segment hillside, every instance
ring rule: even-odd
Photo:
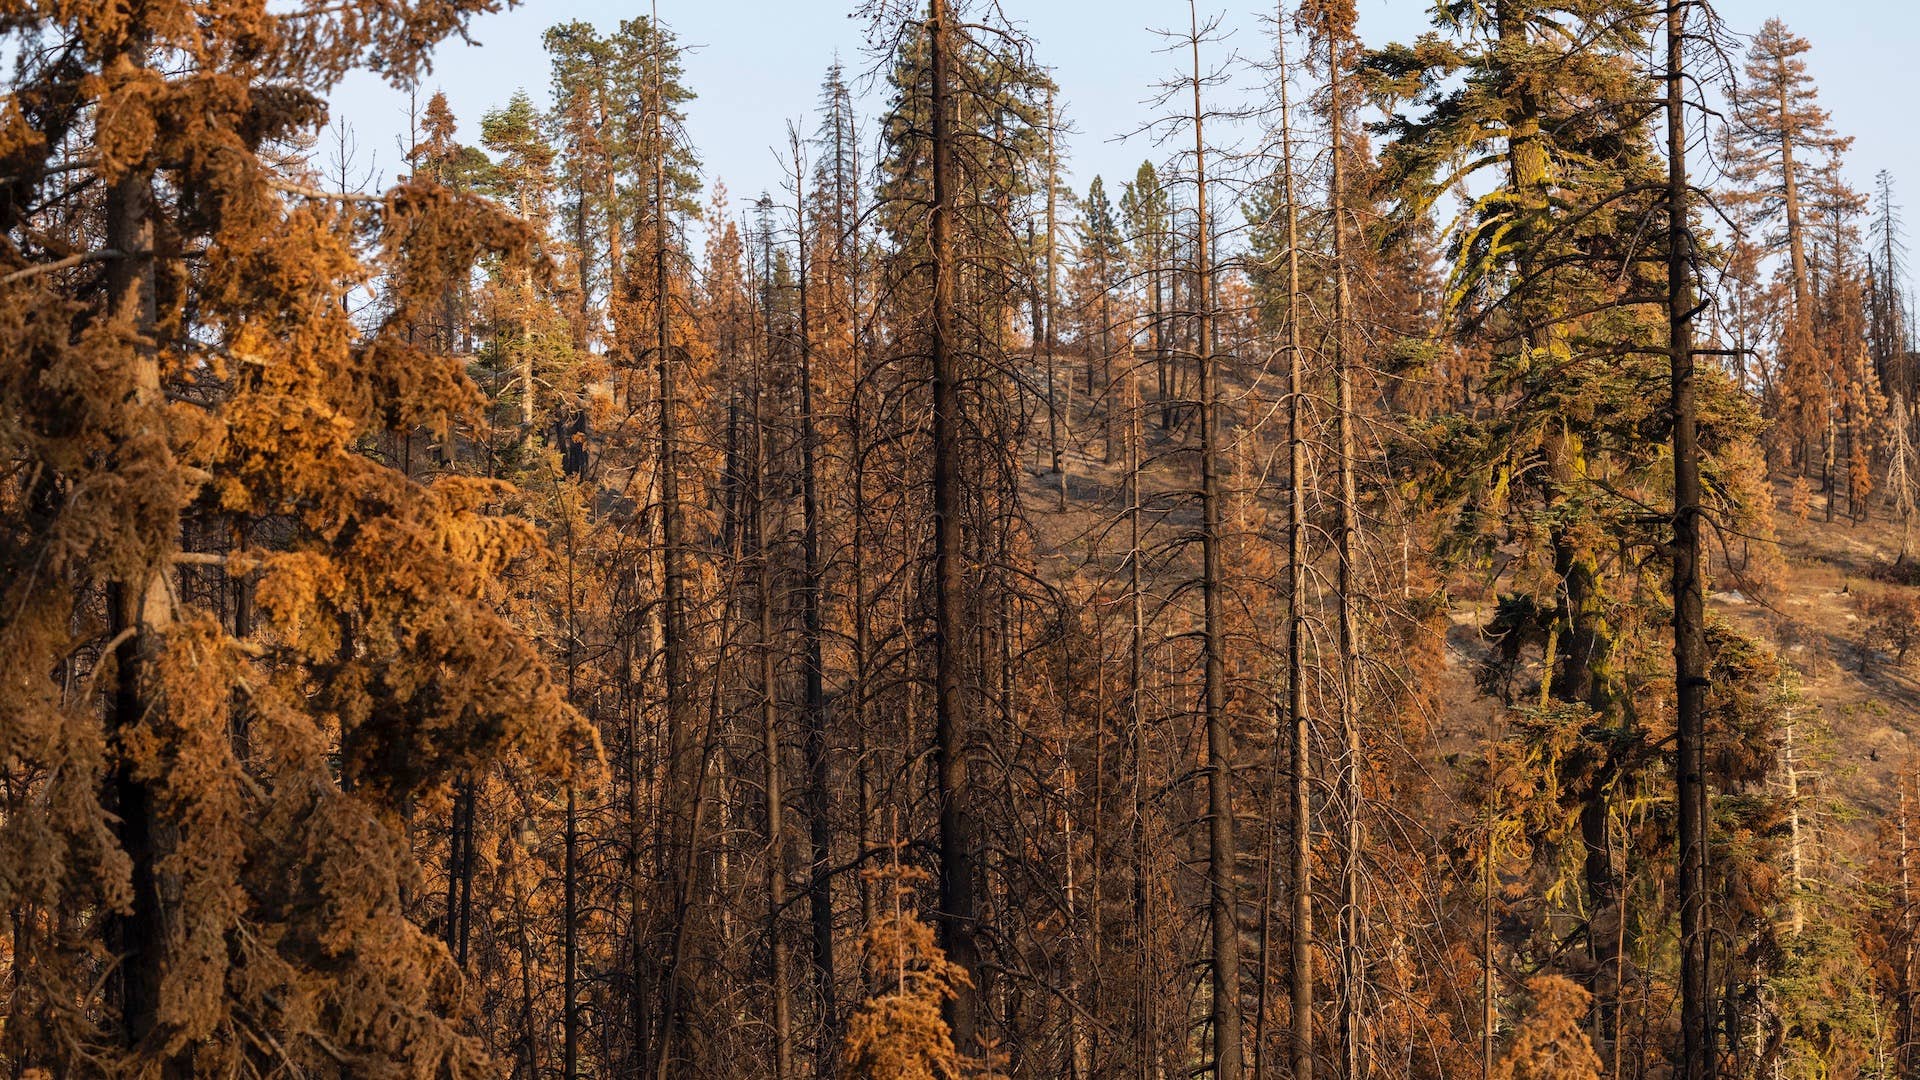
[[[1816,745],[1798,747],[1801,762],[1814,761],[1800,781],[1846,808],[1839,820],[1862,829],[1893,808],[1895,774],[1913,765],[1920,741],[1920,646],[1901,661],[1861,607],[1879,597],[1920,598],[1910,556],[1905,577],[1895,569],[1903,531],[1889,501],[1875,497],[1862,521],[1849,521],[1843,499],[1830,522],[1817,489],[1796,512],[1793,485],[1776,480],[1771,537],[1726,536],[1709,551],[1709,612],[1775,648],[1796,672]],[[1106,421],[1086,391],[1084,358],[1063,350],[1055,372],[1065,479],[1052,471],[1044,409],[1039,409],[1020,454],[1024,469],[1023,506],[1037,536],[1041,567],[1054,580],[1121,572],[1126,544],[1123,512],[1126,471],[1123,451],[1105,452]],[[1433,753],[1441,757],[1476,745],[1500,706],[1473,686],[1473,667],[1487,652],[1491,600],[1483,580],[1462,576],[1449,589],[1452,596]],[[1179,424],[1164,432],[1151,414],[1142,425],[1142,495],[1147,546],[1165,544],[1175,532],[1198,525],[1197,507],[1186,494],[1193,484],[1191,431]],[[1157,566],[1147,585],[1162,595],[1198,569],[1197,552],[1183,551]],[[1284,512],[1271,485],[1256,498],[1274,521]],[[1245,398],[1250,380],[1229,376],[1230,396]],[[1242,430],[1230,424],[1225,436],[1235,452]],[[1046,374],[1036,367],[1027,374],[1044,387]]]
[[[1840,512],[1828,523],[1818,496],[1805,516],[1795,512],[1788,484],[1777,484],[1774,520],[1778,563],[1760,589],[1740,590],[1725,565],[1728,552],[1719,559],[1711,609],[1757,637],[1771,641],[1801,676],[1804,699],[1828,734],[1827,792],[1866,812],[1863,824],[1893,809],[1895,774],[1913,768],[1920,732],[1920,654],[1910,653],[1902,664],[1882,640],[1868,640],[1871,616],[1862,612],[1862,603],[1884,595],[1912,600],[1916,594],[1910,557],[1904,581],[1893,570],[1900,546],[1900,526],[1884,503],[1875,498],[1869,519],[1853,524]]]

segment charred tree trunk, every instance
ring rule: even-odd
[[[1287,524],[1287,735],[1289,746],[1291,817],[1289,879],[1292,914],[1289,987],[1291,1028],[1290,1061],[1294,1080],[1312,1080],[1314,1069],[1313,1020],[1314,1005],[1313,910],[1310,719],[1305,705],[1305,651],[1308,632],[1306,606],[1308,558],[1307,546],[1307,432],[1301,317],[1301,276],[1297,193],[1293,165],[1290,108],[1282,22],[1275,30],[1280,42],[1282,169],[1287,235],[1288,297],[1286,353],[1289,466]]]
[[[1361,947],[1362,805],[1362,745],[1359,711],[1356,556],[1358,544],[1355,408],[1348,324],[1351,313],[1346,212],[1346,136],[1344,48],[1351,27],[1332,23],[1325,31],[1329,77],[1330,177],[1328,193],[1334,277],[1333,324],[1330,335],[1335,386],[1335,437],[1339,486],[1335,532],[1337,564],[1338,630],[1340,689],[1337,697],[1343,741],[1340,784],[1346,833],[1341,872],[1342,893],[1340,939],[1342,977],[1341,1042],[1344,1080],[1359,1080],[1362,1070],[1364,964]]]
[[[1218,457],[1218,393],[1213,345],[1212,278],[1199,26],[1196,5],[1190,0],[1191,79],[1196,187],[1194,265],[1195,269],[1196,357],[1201,484],[1204,701],[1207,755],[1209,898],[1211,949],[1213,1077],[1217,1080],[1240,1080],[1243,1058],[1241,1011],[1240,929],[1238,915],[1238,863],[1233,804],[1234,740],[1227,710],[1221,503]]]
[[[824,686],[823,629],[821,603],[824,570],[821,558],[817,428],[815,416],[805,179],[796,134],[794,141],[796,236],[798,277],[798,328],[803,570],[802,602],[805,733],[803,752],[807,770],[806,805],[810,844],[808,883],[814,977],[820,1010],[815,1072],[821,1077],[832,1077],[836,1060],[838,1021],[831,873],[830,761]]]
[[[1128,431],[1126,443],[1126,507],[1129,543],[1127,562],[1129,607],[1128,702],[1132,759],[1131,796],[1133,864],[1132,903],[1136,958],[1136,994],[1135,1005],[1137,1072],[1138,1080],[1155,1080],[1160,1074],[1155,966],[1155,938],[1149,900],[1150,867],[1147,764],[1149,752],[1146,711],[1146,634],[1140,480],[1145,404],[1139,386],[1139,376],[1130,364],[1127,377]]]
[[[1667,117],[1667,308],[1671,378],[1674,476],[1673,551],[1674,656],[1677,706],[1678,874],[1681,944],[1681,1056],[1678,1080],[1709,1080],[1716,1072],[1709,981],[1709,929],[1707,923],[1707,851],[1711,818],[1704,769],[1706,662],[1701,537],[1701,487],[1692,325],[1697,308],[1692,265],[1694,255],[1686,156],[1685,91],[1686,0],[1671,0],[1667,9],[1666,105]]]
[[[112,781],[120,842],[132,866],[131,908],[112,920],[112,945],[121,955],[118,976],[121,1035],[129,1048],[146,1043],[160,1023],[162,986],[170,938],[162,866],[170,847],[168,827],[157,816],[148,782],[136,776],[123,748],[157,703],[153,671],[173,616],[173,594],[164,564],[156,563],[108,585],[108,611],[117,681],[111,703],[110,730],[123,747],[114,768]],[[156,413],[167,408],[157,348],[153,176],[150,167],[126,169],[108,188],[105,207],[105,247],[120,254],[106,263],[104,316],[130,336],[133,370],[131,410]],[[121,56],[134,69],[146,68],[148,59],[141,31],[134,31]],[[177,521],[158,544],[163,552],[179,541]]]
[[[788,958],[778,927],[787,903],[783,768],[779,723],[779,695],[774,618],[773,554],[769,540],[769,488],[767,476],[771,463],[767,445],[768,426],[764,404],[764,388],[757,377],[754,389],[755,465],[754,508],[752,516],[756,566],[756,601],[759,637],[759,689],[763,764],[762,782],[766,813],[765,882],[767,910],[764,924],[769,958],[769,989],[775,1080],[786,1080],[793,1075]]]
[[[665,101],[661,85],[663,57],[651,57],[650,98],[652,229],[651,271],[653,292],[652,349],[657,385],[657,459],[662,572],[661,676],[665,683],[666,783],[660,826],[665,838],[660,846],[667,917],[660,921],[661,940],[635,943],[658,951],[636,959],[638,971],[659,970],[657,1037],[651,1064],[656,1076],[670,1075],[675,1030],[682,1024],[681,979],[687,935],[686,916],[692,904],[692,866],[698,815],[698,764],[690,705],[692,687],[687,638],[686,557],[680,501],[677,361],[671,335],[671,286],[669,272],[670,213],[666,191]]]
[[[1045,256],[1042,302],[1040,306],[1039,338],[1046,353],[1046,374],[1048,385],[1052,463],[1058,488],[1058,509],[1066,511],[1068,496],[1068,485],[1062,453],[1060,429],[1065,428],[1067,438],[1071,439],[1072,380],[1069,375],[1065,400],[1057,412],[1054,407],[1057,350],[1055,317],[1057,239],[1056,208],[1057,160],[1055,154],[1056,124],[1052,94],[1049,90],[1047,105],[1046,149]]]
[[[563,955],[562,988],[563,992],[562,1013],[563,1035],[562,1058],[562,1080],[578,1080],[580,1039],[579,1020],[579,826],[576,785],[570,774],[566,782],[564,820],[562,942]],[[576,603],[576,541],[569,512],[566,536],[566,568],[567,694],[569,702],[578,705],[578,678],[581,640]],[[570,471],[569,478],[578,479],[577,473]]]
[[[961,459],[961,377],[954,323],[957,267],[953,254],[952,221],[956,182],[950,64],[955,28],[946,0],[929,0],[928,36],[931,91],[932,193],[930,228],[932,295],[930,356],[931,364],[934,548],[933,621],[935,744],[933,753],[938,811],[937,941],[948,957],[971,976],[978,975],[974,862],[977,840],[970,805],[968,742],[972,733],[973,702],[964,680],[966,596]],[[978,995],[964,988],[945,1008],[956,1047],[970,1057],[978,1049]]]

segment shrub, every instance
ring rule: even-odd
[[[1920,595],[1911,590],[1897,588],[1877,593],[1861,593],[1855,603],[1862,621],[1859,645],[1859,670],[1863,673],[1867,671],[1870,658],[1876,651],[1890,655],[1896,665],[1904,665],[1915,646],[1920,646]]]

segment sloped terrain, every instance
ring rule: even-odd
[[[1824,496],[1799,494],[1783,481],[1776,483],[1773,537],[1721,536],[1709,554],[1710,612],[1772,646],[1798,674],[1807,722],[1796,726],[1801,783],[1845,822],[1867,823],[1893,808],[1896,774],[1920,764],[1920,646],[1901,659],[1883,635],[1873,633],[1875,598],[1902,597],[1920,603],[1920,558],[1897,565],[1904,530],[1887,501],[1875,496],[1861,521],[1849,520],[1843,498],[1828,522]],[[1041,571],[1052,580],[1120,573],[1126,548],[1124,452],[1106,453],[1106,424],[1086,392],[1083,359],[1062,353],[1056,370],[1064,480],[1052,470],[1044,411],[1035,420],[1021,454],[1024,507],[1035,529]],[[1484,632],[1495,602],[1480,580],[1462,580],[1453,588],[1432,750],[1444,757],[1476,747],[1499,706],[1476,688],[1472,672],[1491,645]],[[1166,432],[1151,414],[1143,422],[1143,526],[1150,549],[1198,526],[1197,504],[1185,496],[1194,482],[1191,433],[1178,424]],[[1150,590],[1162,593],[1199,568],[1197,546],[1162,562],[1150,557]],[[1228,430],[1224,455],[1244,453]],[[1284,511],[1272,499],[1261,508],[1275,517]]]
[[[1897,568],[1902,528],[1887,506],[1876,497],[1863,521],[1848,521],[1842,504],[1829,523],[1821,496],[1798,508],[1786,483],[1776,484],[1775,539],[1764,587],[1743,591],[1728,563],[1758,562],[1757,541],[1718,554],[1710,608],[1734,624],[1774,644],[1797,672],[1817,743],[1810,754],[1824,791],[1873,816],[1892,810],[1895,774],[1920,763],[1920,649],[1901,660],[1886,641],[1872,634],[1872,602],[1880,597],[1913,601],[1920,593],[1912,555]]]

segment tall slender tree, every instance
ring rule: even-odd
[[[1710,814],[1704,756],[1708,656],[1704,609],[1701,483],[1693,320],[1698,312],[1688,164],[1686,77],[1691,3],[1673,2],[1667,7],[1665,68],[1668,184],[1665,193],[1668,344],[1671,373],[1673,480],[1673,610],[1677,748],[1675,762],[1678,801],[1678,878],[1681,961],[1681,1055],[1678,1072],[1686,1080],[1716,1075],[1707,908]]]

